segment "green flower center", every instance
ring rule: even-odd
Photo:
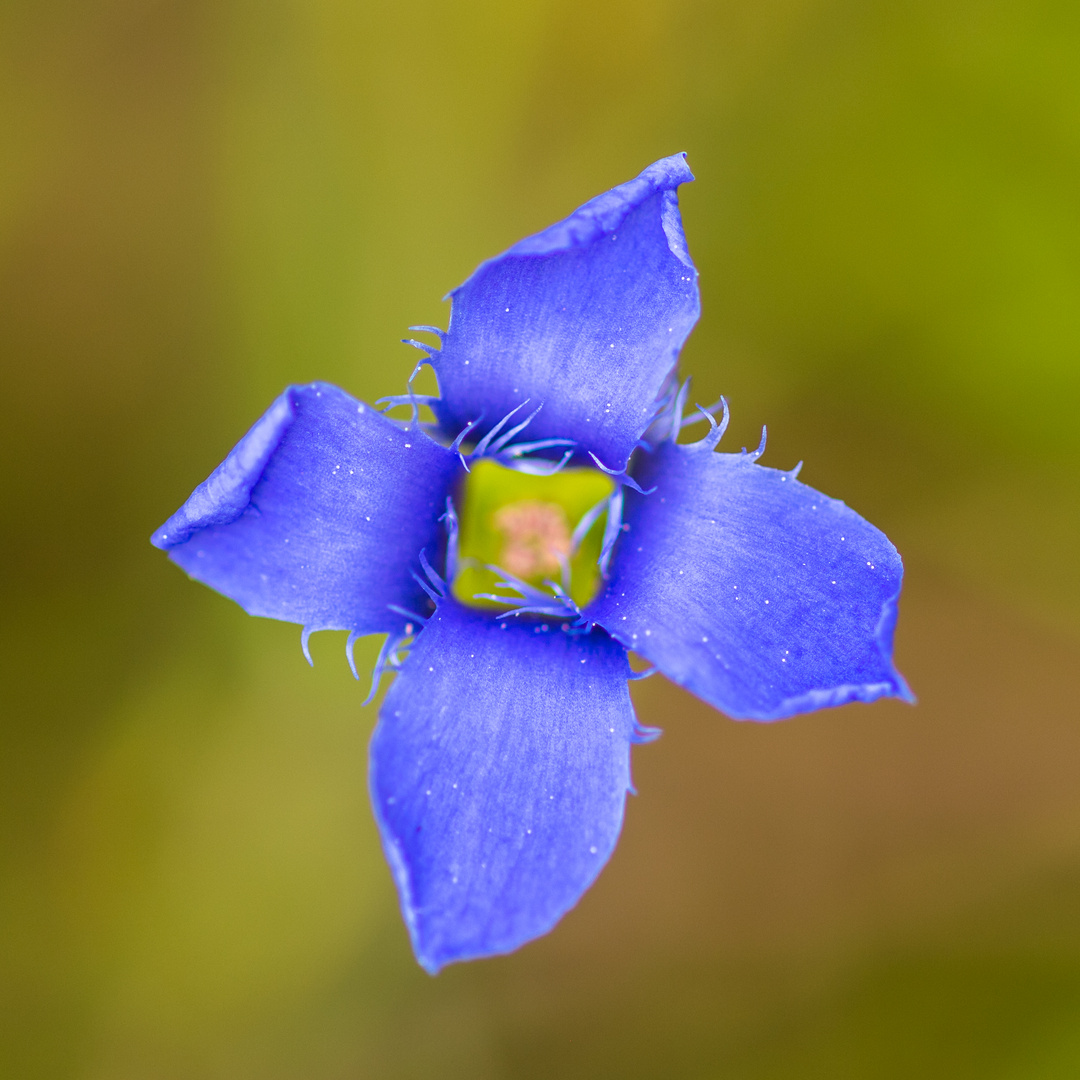
[[[459,568],[452,590],[459,601],[473,607],[505,609],[507,605],[474,598],[477,593],[508,590],[494,590],[500,576],[488,568],[491,564],[530,584],[541,588],[548,579],[563,584],[564,564],[569,578],[567,591],[580,607],[593,598],[600,582],[597,561],[601,552],[604,518],[602,514],[572,551],[572,538],[575,527],[587,511],[611,494],[615,487],[611,479],[595,469],[566,469],[552,476],[534,476],[510,470],[488,459],[474,463],[465,481],[460,509]]]

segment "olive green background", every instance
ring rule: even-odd
[[[360,0],[9,0],[0,9],[0,441],[0,1074],[20,1080],[338,1080],[370,1078],[1062,1078],[1080,1075],[1080,420],[1080,7],[1050,0],[486,0],[373,4]],[[410,323],[446,323],[442,296],[485,258],[659,158],[684,149],[698,178],[681,196],[690,246],[701,272],[704,314],[683,355],[703,403],[725,392],[734,408],[728,450],[771,432],[765,460],[846,501],[889,532],[909,567],[896,654],[921,703],[856,706],[767,726],[732,723],[656,677],[634,689],[642,722],[666,728],[660,742],[634,750],[636,786],[619,850],[599,882],[553,934],[510,957],[450,968],[433,980],[413,965],[367,805],[365,747],[375,715],[344,663],[342,634],[316,634],[309,670],[294,627],[255,619],[185,577],[146,541],[287,383],[326,378],[367,399],[401,391],[415,354],[396,342]]]

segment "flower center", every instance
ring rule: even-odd
[[[505,610],[507,605],[474,598],[476,593],[508,592],[494,587],[505,577],[490,569],[491,565],[540,589],[547,580],[559,583],[580,606],[590,601],[599,585],[597,562],[601,549],[605,518],[602,514],[574,545],[574,531],[585,514],[612,493],[614,485],[610,478],[593,469],[566,469],[552,476],[537,476],[510,470],[488,459],[474,463],[458,498],[460,519],[459,570],[452,587],[456,597],[468,606]]]
[[[498,564],[515,576],[524,579],[559,575],[564,561],[570,557],[571,535],[564,510],[560,504],[533,500],[523,500],[502,506],[493,516],[493,525],[504,534],[505,539]]]

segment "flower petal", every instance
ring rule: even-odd
[[[529,427],[529,439],[570,438],[617,470],[622,468],[651,418],[655,400],[700,312],[697,273],[686,248],[676,194],[677,185],[694,179],[681,153],[654,163],[634,179],[591,200],[566,219],[522,241],[480,267],[454,293],[451,323],[441,350],[432,356],[442,396],[432,407],[444,428],[453,433],[482,416],[476,438],[525,401],[544,407]]]
[[[411,576],[422,548],[432,555],[444,544],[439,520],[450,486],[461,470],[457,455],[433,442],[418,428],[403,429],[333,385],[316,383],[288,388],[207,480],[151,539],[191,575],[237,602],[251,614],[301,623],[309,629],[350,629],[362,634],[399,629],[405,619],[388,610],[387,604],[426,611],[426,597]]]
[[[625,651],[601,630],[574,636],[553,622],[499,621],[446,599],[427,623],[385,699],[371,745],[371,788],[374,807],[418,960],[432,974],[448,962],[507,952],[550,930],[597,876],[616,845],[630,781],[629,750],[634,728]]]
[[[634,475],[650,495],[626,492],[625,527],[604,592],[583,614],[607,628],[619,641],[648,659],[670,678],[735,718],[771,720],[812,709],[891,695],[913,700],[890,657],[902,571],[900,557],[886,536],[842,503],[799,483],[793,475],[756,465],[752,455],[723,454],[665,441]]]

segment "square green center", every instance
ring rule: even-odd
[[[593,598],[599,584],[598,560],[601,550],[605,517],[601,514],[572,554],[570,548],[572,533],[585,513],[614,491],[613,480],[599,471],[585,468],[563,470],[552,476],[537,476],[514,471],[487,459],[474,463],[465,481],[460,511],[459,568],[452,590],[459,601],[474,607],[505,609],[507,605],[474,598],[476,593],[492,593],[500,576],[487,567],[492,564],[537,587],[549,579],[561,583],[562,563],[567,561],[570,573],[568,593],[580,607]]]

